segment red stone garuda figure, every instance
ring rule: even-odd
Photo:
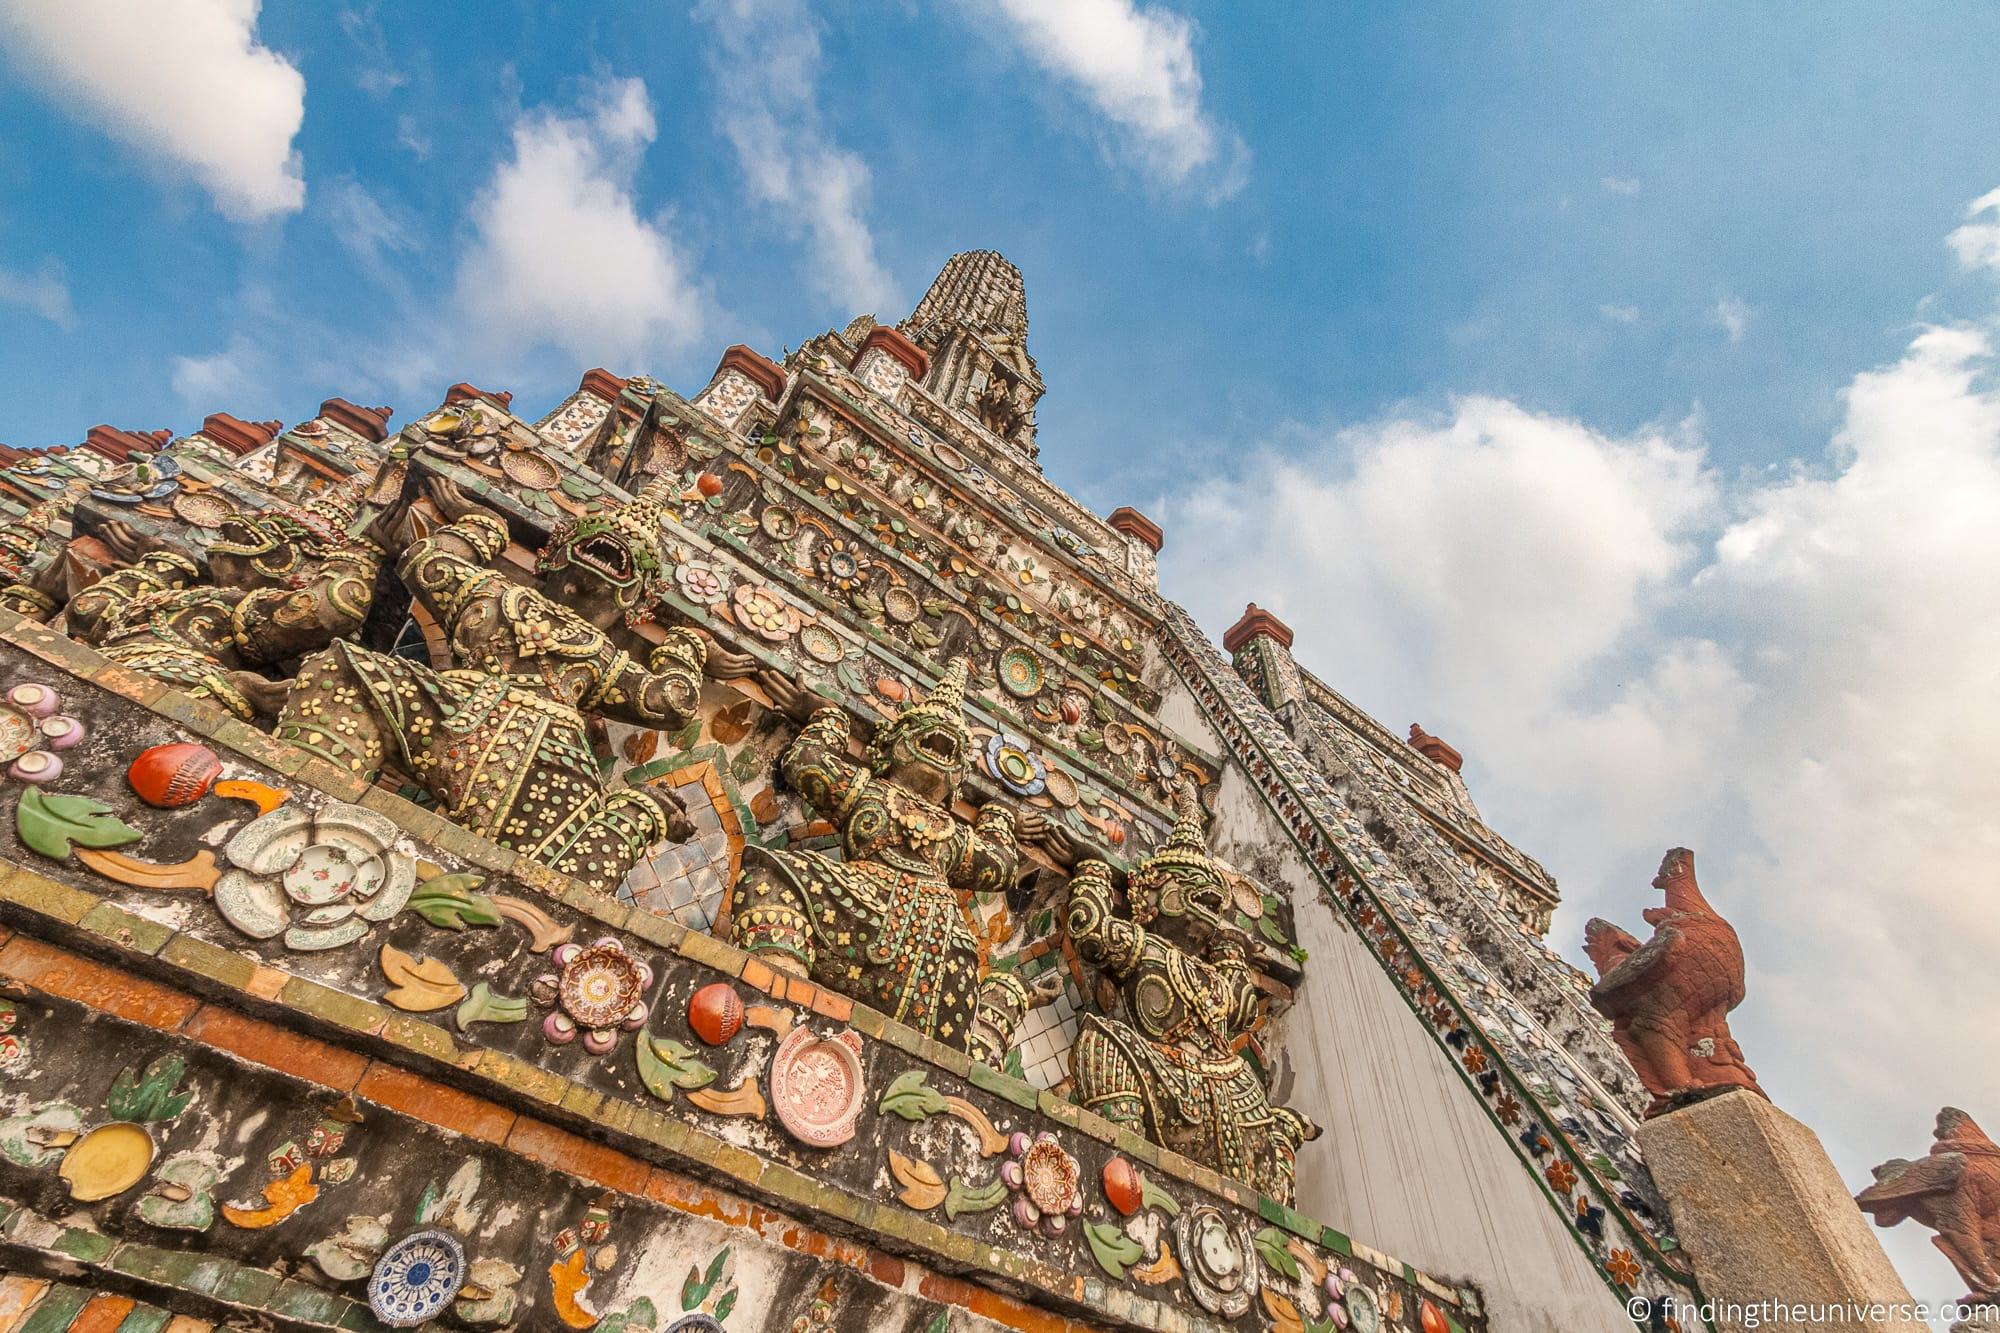
[[[1272,1105],[1262,1079],[1234,1045],[1259,1019],[1259,995],[1248,961],[1249,939],[1224,919],[1229,890],[1207,851],[1201,812],[1191,793],[1165,846],[1129,873],[1128,885],[1133,921],[1120,920],[1113,912],[1111,868],[1100,860],[1083,861],[1071,882],[1066,928],[1080,954],[1120,986],[1129,1022],[1086,1015],[1072,1052],[1072,1070],[1080,1104],[1289,1205],[1294,1198],[1296,1150],[1321,1132],[1310,1120],[1288,1108]]]
[[[1696,884],[1692,852],[1677,847],[1667,853],[1652,884],[1666,894],[1665,906],[1644,910],[1644,920],[1656,930],[1644,945],[1612,923],[1595,918],[1587,923],[1585,948],[1600,973],[1590,995],[1593,1006],[1613,1023],[1613,1036],[1653,1098],[1647,1117],[1728,1089],[1743,1088],[1764,1095],[1730,1033],[1726,1015],[1744,999],[1744,961],[1736,933],[1707,903]]]
[[[194,696],[209,698],[243,720],[277,712],[288,687],[264,674],[360,629],[372,604],[380,550],[346,534],[354,512],[345,494],[329,493],[302,508],[278,501],[253,514],[235,514],[223,523],[207,552],[209,583],[193,560],[173,551],[148,547],[144,538],[122,523],[107,524],[102,534],[107,546],[131,561],[71,598],[65,615],[69,634],[115,661],[167,682]]]
[[[731,929],[732,942],[775,966],[801,974],[870,1005],[948,1045],[968,1049],[981,979],[980,951],[967,923],[963,894],[1006,889],[1019,860],[1012,811],[988,802],[971,824],[959,819],[952,809],[972,744],[961,713],[967,666],[955,660],[930,696],[876,730],[865,767],[848,758],[849,717],[834,706],[815,711],[781,759],[782,774],[811,807],[840,829],[842,858],[807,849],[747,849]]]
[[[1910,1217],[1937,1232],[1932,1241],[1952,1263],[1971,1289],[1965,1304],[2000,1304],[2000,1147],[1990,1140],[1964,1111],[1947,1106],[1937,1114],[1933,1143],[1926,1158],[1915,1161],[1894,1158],[1873,1169],[1875,1183],[1856,1196],[1858,1206],[1884,1228]]]
[[[694,631],[673,628],[643,666],[611,639],[611,631],[648,613],[667,574],[662,554],[659,498],[648,493],[615,511],[562,523],[539,558],[540,589],[516,583],[491,567],[508,544],[507,528],[448,483],[432,480],[429,495],[451,523],[407,545],[397,572],[450,643],[456,667],[446,670],[339,641],[302,665],[276,734],[370,780],[391,756],[436,797],[443,814],[476,832],[608,893],[646,849],[690,830],[674,798],[649,790],[605,791],[583,715],[593,712],[647,728],[678,728],[695,716],[707,652]],[[405,527],[407,514],[385,516],[384,527]]]

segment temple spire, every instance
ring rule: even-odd
[[[931,357],[924,388],[977,422],[1030,463],[1038,453],[1033,409],[1043,392],[1041,377],[1027,346],[1028,324],[1024,282],[1020,270],[994,250],[953,254],[901,329]]]

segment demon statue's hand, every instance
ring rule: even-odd
[[[114,519],[104,523],[97,535],[104,545],[122,565],[136,564],[146,553],[159,547],[159,543],[123,521]]]
[[[1049,819],[1043,811],[1030,807],[1024,807],[1016,812],[1016,837],[1021,844],[1039,848],[1060,866],[1073,867],[1080,858],[1080,850],[1067,830]]]

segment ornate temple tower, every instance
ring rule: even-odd
[[[952,256],[908,319],[898,327],[930,355],[930,368],[922,384],[936,399],[975,418],[1027,462],[1038,456],[1034,409],[1045,388],[1026,343],[1028,328],[1024,279],[1019,269],[995,251],[968,251]]]
[[[1162,528],[1130,507],[1095,515],[1042,473],[1023,274],[994,251],[954,254],[906,320],[853,319],[776,360],[737,344],[690,398],[647,376],[594,369],[539,419],[468,383],[392,434],[387,413],[334,399],[288,430],[217,414],[188,435],[96,431],[88,448],[1,456],[0,664],[0,1329],[106,1328],[110,1304],[176,1328],[758,1330],[996,1333],[996,1329],[1618,1333],[1666,1328],[1696,1288],[1638,1134],[1645,1094],[1583,976],[1543,943],[1555,882],[1479,816],[1450,746],[1418,729],[1405,742],[1301,666],[1284,623],[1254,606],[1217,647],[1158,584]]]

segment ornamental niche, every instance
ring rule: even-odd
[[[1090,1015],[1084,1019],[1072,1054],[1078,1099],[1083,1106],[1288,1204],[1294,1199],[1296,1150],[1320,1134],[1319,1126],[1288,1108],[1273,1105],[1261,1078],[1234,1044],[1258,1022],[1260,997],[1247,961],[1251,941],[1224,918],[1230,894],[1207,848],[1199,803],[1190,790],[1166,845],[1129,873],[1130,921],[1114,915],[1111,868],[1101,860],[1084,860],[1070,884],[1068,935],[1081,955],[1119,986],[1131,1022]]]

